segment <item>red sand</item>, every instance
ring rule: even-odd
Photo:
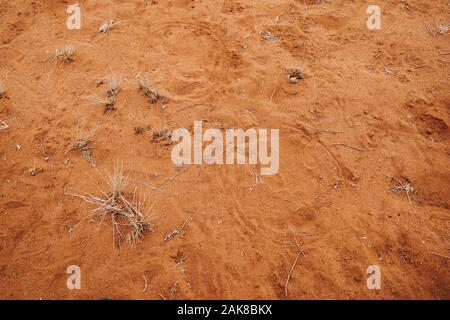
[[[353,299],[450,299],[449,248],[450,189],[449,149],[449,34],[433,34],[437,24],[450,22],[449,1],[377,1],[382,8],[382,30],[368,31],[366,8],[373,1],[275,1],[159,1],[81,1],[82,30],[66,30],[66,1],[30,1],[0,1],[0,78],[7,88],[6,97],[0,99],[0,119],[10,127],[0,131],[0,299],[97,299],[102,297],[144,299],[207,299],[218,298],[285,299],[285,282],[298,250],[284,245],[295,231],[306,256],[300,256],[289,281],[288,299],[334,298]],[[194,120],[202,120],[206,127],[280,128],[280,169],[277,175],[266,177],[250,192],[255,179],[251,166],[186,166],[182,173],[156,191],[148,186],[157,186],[179,172],[170,160],[171,144],[151,141],[151,130],[192,128]],[[106,187],[96,170],[76,151],[66,152],[80,136],[93,140],[93,156],[99,172],[105,174],[119,161],[153,207],[155,226],[135,248],[125,245],[113,250],[111,227],[84,220],[92,206],[64,193],[66,187],[97,194]],[[102,106],[81,98],[91,94],[103,95],[105,86],[96,87],[96,80],[112,72],[122,75],[124,80],[115,111],[105,114]],[[168,96],[167,109],[150,103],[138,92],[136,74],[147,71],[158,83],[157,88]],[[74,61],[67,63],[48,61],[57,48],[68,44],[75,45]],[[81,290],[66,289],[67,266],[81,266]],[[367,266],[380,265],[382,290],[367,289]],[[296,84],[289,83],[284,69],[293,65],[305,66],[307,77]],[[123,21],[107,34],[94,33],[108,17]],[[413,192],[391,190],[398,183],[387,176],[412,183]],[[164,237],[179,226],[191,215],[184,231],[167,242]],[[259,33],[269,29],[279,40],[277,44],[263,39]],[[183,271],[175,266],[177,255],[184,255]],[[133,134],[136,125],[147,129],[142,135]],[[29,176],[29,168],[43,169],[36,176]],[[70,235],[68,226],[80,223]],[[336,144],[354,145],[364,151]],[[313,128],[340,131],[333,133]]]

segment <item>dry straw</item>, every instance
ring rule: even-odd
[[[151,88],[156,84],[151,84],[150,79],[149,73],[145,73],[142,78],[138,80],[138,83],[139,91],[146,96],[151,104],[154,104],[158,102],[163,106],[167,101],[168,99],[163,95],[157,91]]]
[[[113,248],[121,245],[125,232],[128,243],[133,246],[143,238],[146,231],[153,231],[153,219],[150,210],[145,210],[145,200],[137,194],[137,189],[135,186],[130,194],[125,191],[128,184],[128,178],[124,175],[122,166],[116,165],[112,173],[105,178],[108,188],[108,192],[102,192],[102,195],[97,196],[81,192],[69,192],[70,195],[80,198],[89,203],[93,204],[95,208],[91,210],[90,216],[99,223],[99,226],[109,220],[111,221],[113,242]]]

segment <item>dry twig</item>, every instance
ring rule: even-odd
[[[156,85],[156,83],[152,84],[151,85],[149,73],[145,73],[142,79],[139,79],[138,83],[139,91],[143,94],[148,98],[150,103],[153,104],[159,102],[162,108],[164,108],[164,106],[168,101],[167,97],[166,97],[157,91],[151,88]]]
[[[303,250],[296,237],[296,234],[295,231],[293,235],[294,243],[289,243],[290,245],[295,246],[298,250],[298,252],[294,261],[289,271],[285,284],[285,295],[287,298],[288,294],[288,285],[293,271],[297,263],[300,256],[302,255],[305,257],[306,257]]]
[[[0,131],[3,130],[5,130],[9,128],[9,127],[4,121],[0,120]]]
[[[435,252],[431,252],[431,250],[429,253],[434,255],[448,259],[450,259],[450,257],[445,255],[440,254]]]
[[[366,150],[359,147],[354,146],[342,143],[334,143],[336,144],[331,144],[331,146],[342,146],[350,148],[355,150],[362,151],[362,152],[366,151]]]
[[[410,180],[404,177],[401,177],[402,179],[406,181],[407,182],[403,182],[394,176],[386,176],[392,180],[394,180],[399,184],[397,185],[391,186],[391,189],[395,191],[399,191],[403,190],[407,194],[408,200],[408,201],[412,206],[411,196],[410,198],[410,193],[414,193],[414,189],[411,185],[414,183],[410,181]]]
[[[249,188],[249,192],[251,192],[262,182],[262,178],[254,169],[252,170],[255,176],[255,183]]]
[[[189,215],[182,225],[182,226],[172,231],[172,232],[165,236],[164,241],[167,241],[165,242],[172,240],[176,235],[181,233],[185,227],[187,223],[191,216]]]

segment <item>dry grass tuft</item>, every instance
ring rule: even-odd
[[[135,128],[134,126],[134,133],[137,135],[139,135],[145,132],[145,128],[144,128],[140,126],[136,126]]]
[[[90,214],[100,225],[110,219],[113,232],[113,248],[121,245],[125,232],[126,234],[127,242],[132,246],[136,245],[143,238],[146,231],[153,231],[153,219],[150,213],[151,209],[144,212],[145,200],[137,195],[137,189],[135,186],[132,193],[126,193],[125,190],[128,184],[128,178],[124,175],[122,166],[116,165],[112,173],[105,180],[108,186],[108,191],[100,196],[96,196],[84,193],[71,192],[70,195],[81,198],[85,201],[95,205]]]
[[[98,80],[96,85],[97,87],[105,82],[107,83],[106,98],[100,98],[94,94],[88,96],[82,97],[85,99],[90,101],[95,104],[100,104],[104,106],[104,114],[115,109],[114,107],[116,102],[117,97],[121,89],[122,77],[114,74],[107,77],[101,78]]]
[[[143,93],[145,94],[149,89],[151,87],[150,78],[149,74],[147,72],[143,75],[142,79],[138,79],[139,90]]]
[[[415,189],[411,186],[415,183],[408,178],[403,176],[386,176],[391,179],[391,183],[392,183],[390,187],[394,192],[398,192],[403,191],[407,194],[408,202],[412,205],[411,195],[415,193]]]
[[[121,89],[122,78],[119,76],[113,74],[106,79],[107,81],[108,89],[106,94],[107,98],[111,103],[112,104],[114,104],[117,96]]]
[[[151,89],[153,85],[151,84],[149,74],[147,73],[146,72],[142,78],[138,80],[139,91],[145,95],[149,100],[150,103],[153,104],[159,102],[162,106],[168,102],[168,101],[167,97],[158,92],[158,91]]]
[[[56,49],[56,54],[55,56],[58,61],[69,62],[73,61],[74,59],[73,60],[74,51],[75,49],[73,45],[68,45],[64,47],[59,49]]]
[[[288,70],[288,79],[290,83],[295,84],[299,82],[300,80],[304,79],[305,75],[303,68],[293,68]]]
[[[284,75],[285,73],[290,84],[296,84],[305,79],[309,77],[310,73],[308,70],[308,66],[306,62],[304,61],[303,63],[291,65],[287,65],[282,68]]]
[[[85,99],[89,101],[94,104],[99,104],[104,106],[104,113],[114,110],[114,108],[115,98],[114,101],[109,100],[111,99],[105,98],[100,98],[97,96],[93,94],[94,95],[91,95],[83,97]]]
[[[152,133],[152,142],[157,142],[166,141],[166,144],[171,144],[172,131],[165,129],[161,130],[154,130]]]

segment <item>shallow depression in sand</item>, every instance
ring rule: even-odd
[[[176,91],[177,95],[185,96],[194,99],[200,99],[205,97],[215,91],[218,86],[225,81],[226,75],[223,71],[223,66],[227,57],[227,50],[219,39],[215,31],[207,24],[174,23],[168,23],[157,29],[152,35],[158,40],[154,46],[154,51],[165,57],[164,69],[171,84],[178,88]]]

